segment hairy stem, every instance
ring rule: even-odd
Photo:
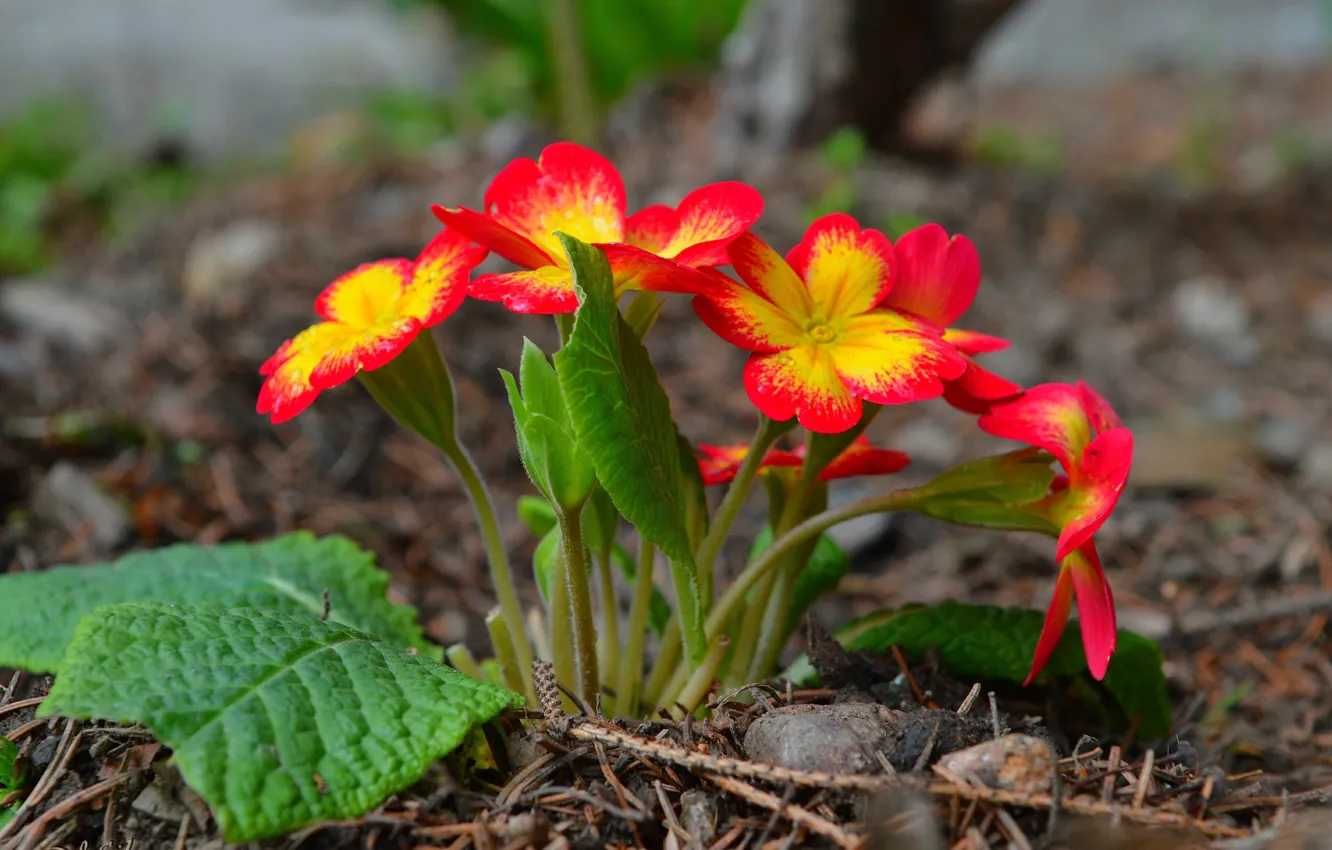
[[[553,664],[557,681],[571,693],[578,691],[575,655],[570,649],[574,642],[573,618],[567,581],[562,576],[564,555],[562,547],[558,557],[560,570],[549,586],[549,630]],[[567,713],[578,710],[566,693],[561,692],[561,701]]]
[[[619,614],[612,574],[613,543],[604,547],[596,557],[599,576],[599,589],[602,615],[599,636],[598,654],[600,665],[600,677],[602,682],[609,684],[617,680],[620,661],[620,641]]]
[[[523,686],[522,670],[512,648],[514,643],[506,622],[499,609],[494,609],[486,616],[485,621],[506,686],[520,693]]]
[[[660,699],[667,684],[679,663],[683,645],[683,640],[678,613],[673,613],[667,623],[656,658],[640,696],[640,705],[654,707],[661,704]]]
[[[656,549],[650,542],[641,539],[635,576],[634,593],[629,616],[627,642],[622,658],[617,687],[616,713],[621,716],[636,716],[641,696],[640,691],[643,679],[644,654],[651,604]]]
[[[588,706],[594,706],[599,690],[596,629],[593,618],[593,609],[589,578],[589,567],[585,543],[582,534],[579,510],[561,512],[558,523],[561,535],[562,563],[572,617],[573,633],[573,645],[578,681],[578,693]],[[568,649],[555,642],[552,649],[558,655]]]

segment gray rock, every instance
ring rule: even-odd
[[[681,794],[681,824],[694,840],[694,846],[706,847],[710,845],[716,833],[719,818],[716,795],[699,789],[690,789]]]
[[[1287,419],[1273,419],[1261,422],[1254,436],[1254,445],[1266,463],[1275,468],[1289,470],[1296,467],[1307,451],[1311,438],[1310,428],[1304,423],[1297,420]]]
[[[1310,306],[1307,316],[1307,328],[1310,335],[1315,341],[1327,346],[1332,346],[1332,293],[1326,293],[1317,298]]]
[[[1043,739],[1023,734],[1009,734],[944,756],[940,761],[940,766],[963,778],[978,781],[993,788],[1027,794],[1045,793],[1050,790],[1057,757],[1051,745]]]
[[[900,515],[892,512],[866,515],[837,525],[827,531],[827,536],[852,559],[864,552],[887,535]],[[829,492],[829,508],[837,508],[868,496],[883,492],[886,486],[881,483],[877,486],[850,481],[833,482]]]
[[[914,465],[942,469],[952,466],[958,459],[962,450],[962,443],[956,433],[947,425],[934,418],[924,417],[908,423],[894,434],[891,443],[892,447],[911,455]]]
[[[183,296],[186,306],[195,311],[235,317],[243,311],[256,285],[256,275],[264,266],[275,258],[281,246],[281,232],[275,223],[259,219],[245,219],[231,224],[220,230],[197,236],[186,253],[182,275]]]
[[[131,804],[133,809],[155,819],[177,823],[187,815],[188,811],[178,798],[166,790],[159,783],[155,782],[146,786]]]
[[[38,280],[10,281],[0,288],[0,316],[23,330],[83,353],[91,353],[101,349],[121,336],[127,330],[124,318],[109,305],[68,289]]]
[[[75,465],[62,461],[53,466],[38,486],[33,503],[34,512],[40,518],[59,525],[71,535],[87,534],[92,545],[98,550],[105,551],[113,549],[128,537],[130,530],[129,514],[121,504],[102,490],[93,479]]]
[[[1332,491],[1332,443],[1324,443],[1313,446],[1304,457],[1300,467],[1301,478],[1309,485],[1324,491]]]
[[[1186,334],[1203,341],[1215,343],[1231,343],[1245,337],[1249,330],[1251,318],[1248,303],[1220,279],[1205,276],[1189,279],[1178,285],[1173,296],[1173,307],[1177,323]]]
[[[752,760],[793,769],[825,772],[836,775],[880,772],[882,768],[874,753],[888,748],[904,714],[875,703],[846,703],[831,705],[800,705],[784,706],[760,717],[751,724],[744,738],[744,752]]]

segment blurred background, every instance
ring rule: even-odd
[[[347,534],[375,549],[438,641],[485,644],[479,618],[489,601],[466,500],[440,458],[392,425],[356,387],[331,392],[295,421],[276,428],[253,413],[261,362],[312,317],[312,297],[340,272],[371,258],[413,255],[437,227],[430,203],[479,205],[486,182],[506,161],[562,137],[597,146],[622,168],[633,208],[678,199],[711,180],[744,179],[768,198],[759,233],[785,250],[815,216],[841,209],[894,236],[928,219],[969,235],[980,247],[986,281],[962,324],[1015,341],[985,363],[1022,384],[1085,378],[1107,396],[1135,430],[1138,446],[1131,491],[1099,539],[1125,625],[1164,640],[1182,717],[1235,759],[1307,773],[1328,769],[1309,753],[1331,745],[1326,619],[1315,609],[1237,632],[1204,620],[1332,588],[1332,197],[1332,2],[1316,0],[310,0],[0,0],[0,565],[12,570],[109,557],[136,546],[260,536],[295,527]],[[831,625],[879,606],[954,598],[1044,607],[1054,579],[1049,540],[952,529],[914,517],[889,517],[839,530],[856,568],[817,613]],[[514,363],[523,333],[551,347],[553,323],[472,302],[437,331],[458,379],[466,431],[507,511],[525,489],[496,369]],[[649,340],[686,434],[707,443],[747,440],[755,417],[738,380],[743,357],[703,328],[679,299]],[[1000,446],[942,404],[886,410],[870,434],[916,459],[904,478],[913,481]],[[511,522],[513,553],[523,565],[532,541]],[[886,485],[847,481],[837,499]]]

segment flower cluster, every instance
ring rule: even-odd
[[[279,423],[303,411],[321,391],[388,364],[421,333],[453,313],[467,295],[522,313],[567,314],[579,308],[570,264],[556,234],[563,233],[603,249],[618,293],[635,290],[689,294],[697,316],[721,338],[750,353],[742,374],[744,390],[759,412],[775,421],[795,420],[809,432],[833,435],[861,423],[865,404],[895,405],[937,398],[979,418],[979,427],[992,435],[1023,441],[1052,454],[1065,470],[1046,497],[1022,508],[1058,527],[1059,577],[1032,668],[1033,678],[1056,646],[1076,596],[1090,669],[1103,677],[1115,644],[1115,610],[1092,537],[1113,509],[1129,472],[1133,440],[1107,403],[1087,386],[1047,385],[1025,389],[981,367],[976,357],[1006,347],[1008,341],[954,326],[976,298],[982,269],[973,243],[932,223],[918,227],[895,241],[841,213],[818,218],[784,256],[751,231],[763,211],[763,199],[752,187],[732,182],[710,184],[689,193],[677,207],[651,206],[628,215],[624,182],[610,161],[584,147],[561,142],[547,147],[537,160],[516,159],[498,174],[485,193],[483,210],[436,206],[432,211],[445,226],[415,260],[395,259],[366,264],[335,280],[315,303],[321,322],[295,336],[265,364],[258,409]],[[821,471],[820,479],[897,472],[910,462],[903,453],[873,447],[861,437]],[[731,481],[749,449],[703,445],[700,466],[707,485]],[[763,457],[762,468],[800,466],[802,452],[772,449]],[[472,275],[490,252],[519,267],[512,271]]]

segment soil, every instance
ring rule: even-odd
[[[966,233],[978,244],[987,279],[964,325],[1016,341],[986,364],[1023,384],[1085,379],[1110,399],[1138,437],[1134,476],[1119,508],[1098,539],[1124,625],[1159,639],[1166,653],[1177,735],[1168,742],[1080,741],[1079,718],[1061,718],[1059,775],[1068,801],[1009,796],[943,777],[905,781],[896,793],[861,794],[691,761],[680,752],[740,759],[742,727],[765,703],[727,705],[708,726],[620,725],[597,719],[547,728],[522,780],[483,770],[462,786],[448,763],[359,823],[307,831],[273,847],[572,846],[819,846],[856,821],[899,825],[933,807],[953,840],[1072,847],[1083,819],[1189,827],[1197,840],[1273,840],[1276,826],[1309,823],[1332,783],[1332,547],[1332,176],[1312,165],[1260,192],[1224,186],[1183,189],[1167,180],[1127,185],[1072,171],[1046,177],[967,164],[942,174],[877,159],[858,168],[856,215],[879,226],[906,212]],[[432,639],[486,648],[482,618],[492,603],[466,499],[440,458],[392,424],[356,386],[332,391],[293,422],[275,427],[253,412],[261,361],[312,318],[312,298],[332,277],[366,259],[410,255],[435,231],[431,202],[478,204],[485,181],[514,152],[456,145],[425,161],[323,166],[211,195],[119,244],[92,245],[42,278],[58,322],[39,321],[0,297],[0,483],[0,564],[11,571],[107,559],[132,548],[266,536],[298,527],[346,534],[373,550],[394,578],[393,594],[416,605]],[[134,840],[136,846],[219,847],[213,825],[139,730],[83,727],[34,722],[23,701],[45,691],[45,678],[26,674],[0,695],[0,731],[20,741],[34,777],[64,767],[35,816],[45,831],[23,833],[25,848]],[[814,615],[831,626],[881,607],[949,599],[1043,608],[1053,584],[1052,547],[1037,538],[960,530],[908,516],[869,529],[840,593],[817,604]],[[607,151],[625,172],[632,206],[671,200],[709,179],[746,179],[768,198],[760,234],[781,246],[798,240],[811,202],[833,178],[813,153],[754,154],[737,173],[716,173],[698,101],[671,103],[667,119]],[[470,302],[436,332],[457,380],[463,435],[495,489],[516,564],[526,564],[533,542],[516,521],[512,502],[528,489],[513,446],[497,368],[514,363],[523,333],[551,348],[553,323]],[[738,382],[744,355],[715,338],[676,300],[648,340],[685,433],[717,444],[748,439],[754,416]],[[913,453],[908,483],[999,447],[962,414],[927,404],[886,410],[870,430],[874,441]],[[255,273],[186,295],[180,282],[190,253],[236,221],[260,222],[278,246]],[[52,470],[74,468],[127,506],[123,516],[66,502],[74,489],[52,486]],[[150,783],[169,790],[155,815],[129,805]],[[767,704],[833,702],[835,692],[773,694]],[[966,693],[972,683],[930,684],[933,693]],[[1030,708],[1019,700],[998,709],[1019,718]],[[526,138],[521,153],[536,153],[544,139]]]

